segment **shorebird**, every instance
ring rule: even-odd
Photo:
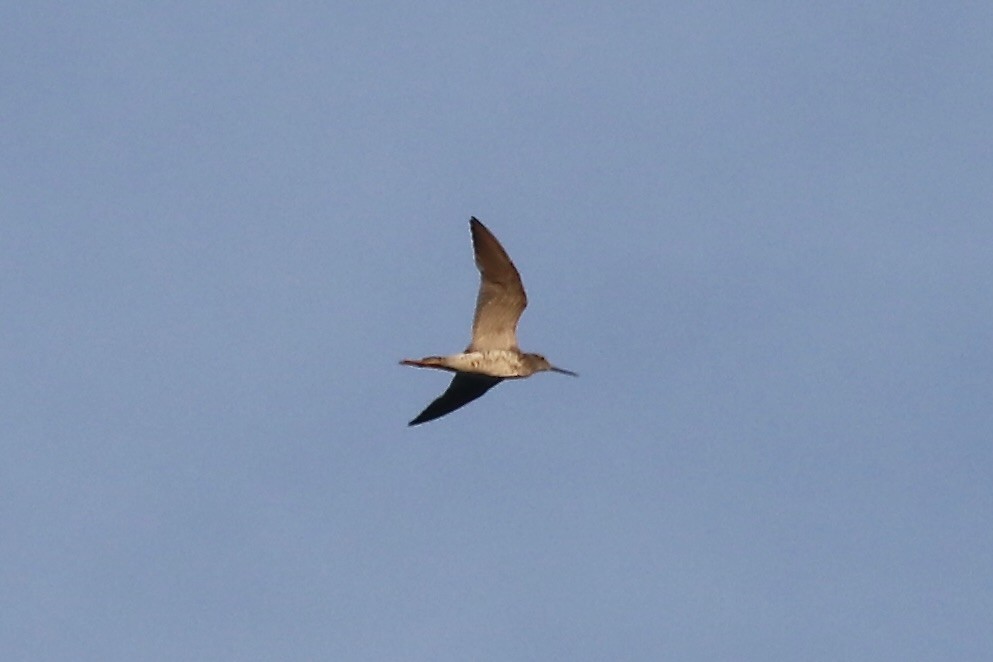
[[[517,346],[516,329],[519,319],[527,304],[527,299],[518,271],[497,239],[477,218],[471,217],[470,225],[476,265],[481,275],[473,322],[471,343],[463,353],[445,356],[429,356],[418,360],[406,359],[400,362],[404,365],[445,370],[456,373],[448,389],[407,425],[413,426],[439,418],[480,397],[503,380],[528,377],[537,372],[551,371],[576,377],[577,373],[555,367],[542,355],[522,352]]]

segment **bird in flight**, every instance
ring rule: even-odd
[[[522,352],[517,346],[516,329],[519,319],[528,302],[518,271],[497,239],[477,218],[471,217],[470,225],[476,265],[481,277],[472,327],[472,341],[464,352],[446,356],[429,356],[418,360],[406,359],[400,362],[404,365],[445,370],[455,374],[447,390],[410,422],[411,427],[443,416],[480,397],[503,380],[528,377],[537,372],[552,371],[576,377],[577,373],[552,366],[543,355]]]

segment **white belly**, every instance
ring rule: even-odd
[[[460,371],[478,373],[495,377],[510,378],[527,376],[529,374],[520,356],[517,352],[505,350],[490,350],[483,352],[468,352],[453,357],[452,365]]]

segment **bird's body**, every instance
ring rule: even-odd
[[[541,371],[552,371],[575,376],[573,372],[554,367],[542,355],[522,352],[517,346],[516,325],[527,304],[527,299],[519,274],[502,246],[483,224],[473,217],[470,222],[476,263],[481,276],[472,330],[472,341],[465,352],[446,356],[431,356],[416,360],[408,359],[400,362],[405,365],[439,369],[456,373],[448,389],[409,424],[414,425],[438,418],[474,400],[505,379],[524,378]]]
[[[419,360],[403,360],[402,364],[417,367],[429,367],[456,372],[480,374],[504,379],[528,377],[537,372],[549,369],[542,367],[543,356],[535,354],[528,354],[512,349],[505,350],[469,351],[454,355],[425,357]]]

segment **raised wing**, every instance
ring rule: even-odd
[[[477,218],[471,217],[470,224],[476,264],[481,276],[480,288],[478,292],[469,351],[479,351],[517,348],[516,329],[518,321],[527,304],[527,298],[518,272],[503,247],[488,229]]]
[[[482,396],[491,388],[501,382],[501,378],[478,374],[468,373],[456,373],[448,389],[415,418],[408,423],[409,427],[436,419],[449,413]]]

